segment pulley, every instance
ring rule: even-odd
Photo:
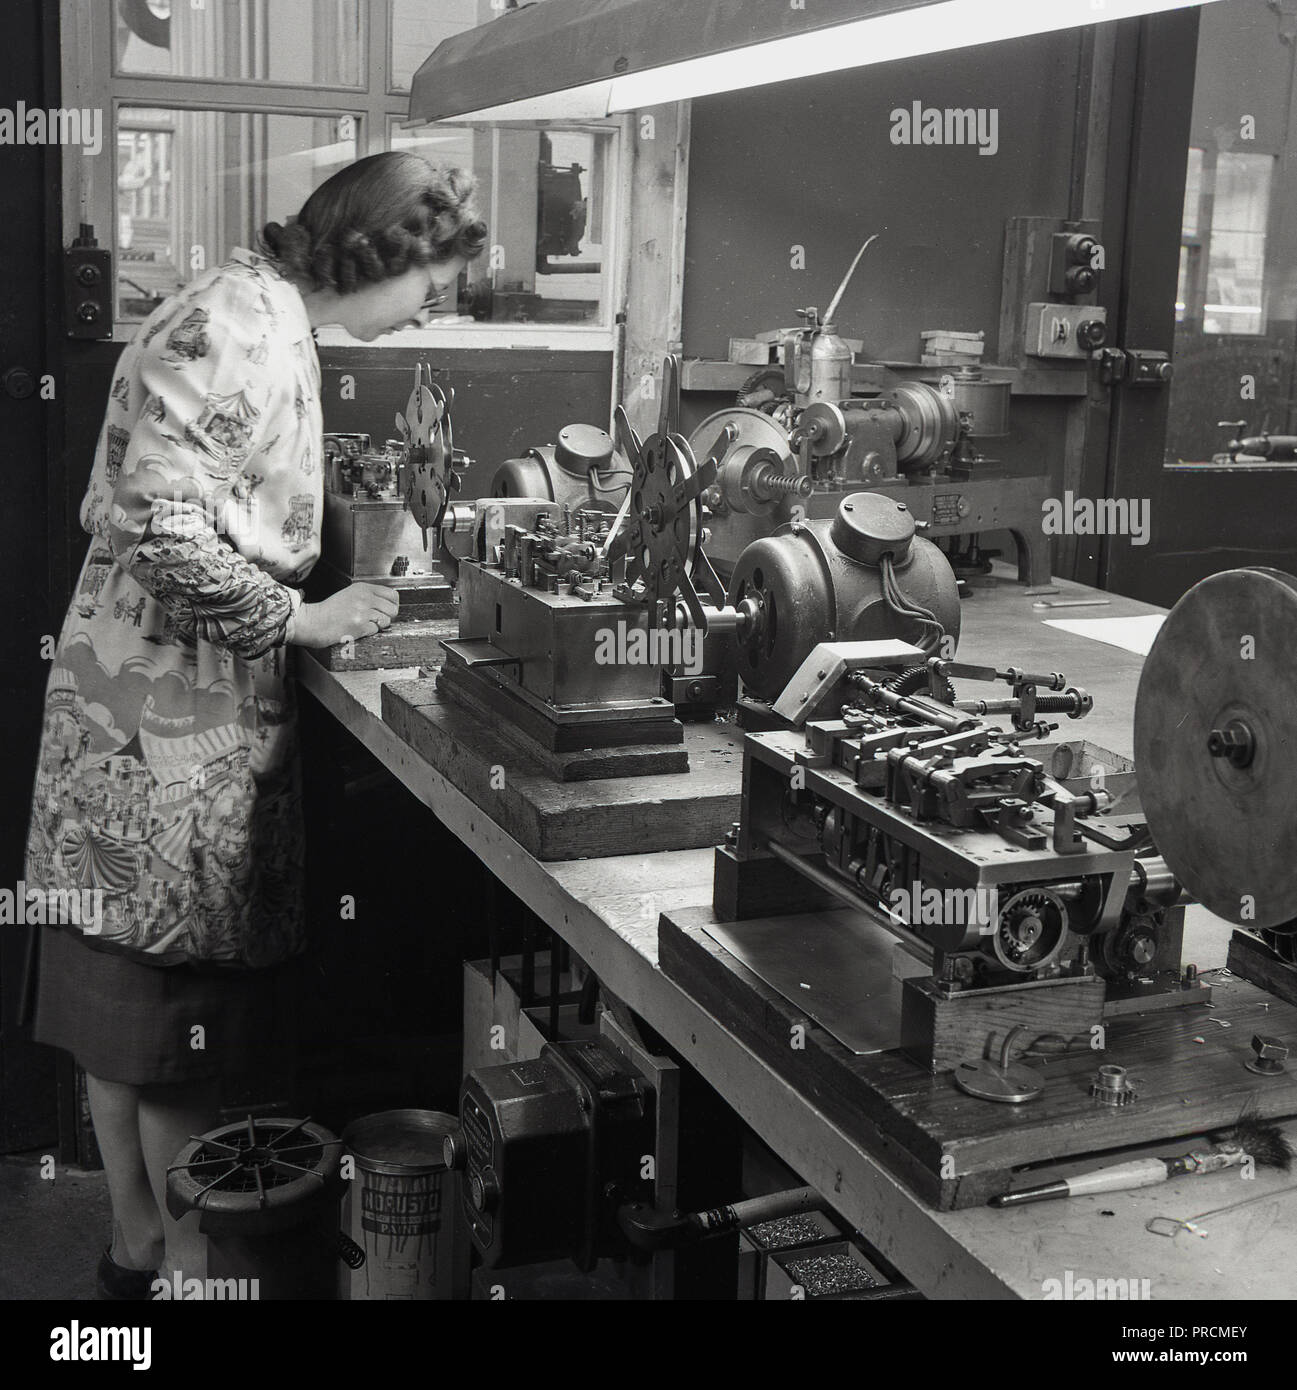
[[[453,470],[454,454],[450,410],[454,392],[448,394],[434,381],[428,364],[422,363],[416,367],[416,381],[403,414],[396,415],[396,425],[405,448],[405,458],[402,465],[405,502],[423,532],[424,547],[428,548],[429,534],[436,535],[452,492],[461,485]]]
[[[658,429],[642,442],[619,405],[615,412],[618,445],[632,465],[631,486],[611,530],[614,536],[624,524],[628,590],[622,596],[662,613],[678,591],[695,626],[705,631],[707,623],[694,580],[700,581],[711,600],[722,605],[725,594],[702,553],[703,491],[716,480],[716,461],[711,456],[700,466],[687,439],[679,433],[679,359],[671,355],[664,360]]]
[[[1174,873],[1198,902],[1228,921],[1254,928],[1275,928],[1297,918],[1297,855],[1294,851],[1294,792],[1297,787],[1297,579],[1275,570],[1248,567],[1215,574],[1189,590],[1170,612],[1146,661],[1137,694],[1134,735],[1135,765],[1142,804],[1154,842]]]

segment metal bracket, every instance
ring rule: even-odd
[[[1168,353],[1159,350],[1104,348],[1098,355],[1101,381],[1109,385],[1150,386],[1155,387],[1167,384],[1172,378],[1174,369]]]
[[[818,644],[804,661],[773,707],[775,713],[797,727],[809,720],[845,674],[863,668],[901,668],[923,663],[927,657],[921,650],[898,640],[885,640]]]

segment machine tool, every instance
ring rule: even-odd
[[[927,537],[971,536],[999,529],[1011,531],[1017,544],[1019,580],[1040,589],[1050,580],[1049,546],[1041,531],[1041,506],[1052,490],[1048,474],[1011,474],[983,452],[988,442],[1008,434],[1011,379],[970,365],[943,369],[879,363],[869,389],[852,389],[852,352],[833,326],[837,308],[866,247],[865,242],[822,318],[814,306],[800,311],[805,326],[782,334],[783,366],[764,369],[751,376],[734,407],[712,415],[698,426],[690,440],[699,458],[716,452],[718,478],[705,492],[712,561],[728,577],[745,547],[779,521],[832,518],[844,493],[865,489],[885,492],[904,501]]]
[[[415,383],[404,411],[395,417],[399,438],[388,440],[381,449],[372,448],[368,434],[328,434],[324,435],[325,479],[322,566],[336,587],[359,580],[395,587],[401,594],[400,623],[452,614],[451,588],[434,546],[450,496],[460,485],[457,471],[473,462],[454,448],[450,412],[454,393],[445,391],[434,381],[428,364],[418,364]]]
[[[1270,433],[1265,431],[1255,435],[1246,435],[1247,421],[1218,421],[1218,427],[1230,430],[1233,436],[1223,450],[1213,455],[1213,464],[1264,464],[1297,460],[1297,436]]]
[[[815,649],[774,705],[793,729],[749,736],[745,744],[744,815],[733,844],[717,852],[716,910],[725,921],[769,910],[773,895],[794,898],[808,886],[867,907],[932,968],[902,986],[902,1046],[931,1071],[958,1071],[960,1082],[995,1087],[1002,1079],[983,1056],[987,1034],[1058,1013],[1054,1031],[1070,1038],[1102,1024],[1106,1009],[1133,998],[1141,1009],[1209,998],[1201,981],[1187,987],[1180,975],[1181,886],[1152,847],[1133,800],[1132,778],[1085,744],[1054,742],[1033,753],[1060,728],[1049,716],[1082,719],[1092,708],[1091,697],[1059,674],[969,666],[883,643],[825,643]],[[1002,697],[957,697],[954,681],[992,682],[1009,687]],[[788,876],[781,889],[768,871],[772,857]]]
[[[1057,672],[953,662],[895,642],[820,643],[792,677],[773,707],[788,726],[745,737],[742,818],[716,856],[713,912],[664,915],[658,941],[662,969],[708,1006],[727,1009],[746,1041],[870,1122],[863,1140],[942,1208],[968,1205],[1009,1189],[1011,1167],[1229,1126],[1245,1100],[1264,1118],[1297,1111],[1297,1087],[1285,1063],[1297,1025],[1297,865],[1290,846],[1297,726],[1291,694],[1296,679],[1297,579],[1269,569],[1219,573],[1190,590],[1169,614],[1145,664],[1134,713],[1134,763],[1060,730],[1091,712],[1092,698]],[[1236,925],[1226,978],[1209,978],[1182,960],[1184,909],[1194,903]],[[790,1061],[787,1029],[815,1031]],[[751,972],[736,978],[717,947]]]
[[[562,778],[583,776],[580,765],[561,756],[590,749],[619,749],[623,775],[687,770],[688,762],[672,699],[663,694],[664,671],[702,683],[716,673],[705,670],[703,638],[743,627],[749,617],[726,605],[725,594],[704,556],[700,494],[715,472],[709,461],[700,466],[678,430],[678,363],[670,357],[665,365],[659,430],[642,442],[618,408],[619,448],[633,472],[614,515],[601,505],[583,505],[580,488],[550,486],[579,457],[586,465],[587,482],[611,455],[591,431],[566,430],[548,477],[531,478],[523,467],[505,469],[499,492],[523,484],[577,498],[577,505],[503,497],[479,505],[478,529],[513,508],[522,524],[506,520],[499,545],[480,543],[459,564],[459,636],[445,643],[446,661],[438,676],[438,689],[474,712],[492,711]],[[545,455],[529,457],[538,475],[545,473]]]
[[[675,359],[666,360],[659,430],[643,442],[619,413],[620,450],[632,472],[615,515],[592,492],[612,456],[610,440],[587,427],[564,430],[558,446],[506,464],[494,482],[495,498],[448,512],[448,530],[474,534],[458,567],[460,632],[446,649],[438,687],[464,707],[494,712],[531,745],[562,778],[580,775],[561,755],[592,748],[622,749],[621,771],[627,775],[687,769],[679,716],[710,716],[735,702],[739,675],[753,697],[769,702],[819,639],[912,635],[928,650],[954,651],[960,619],[956,581],[938,547],[919,537],[905,502],[864,492],[842,495],[832,520],[787,524],[745,551],[727,594],[706,557],[702,494],[717,478],[717,457],[731,443],[731,425],[724,425],[701,460],[676,429],[678,391]],[[517,497],[526,490],[553,501]],[[485,536],[494,519],[497,539]]]

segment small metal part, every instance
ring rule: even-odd
[[[1286,1071],[1285,1062],[1289,1052],[1288,1045],[1272,1036],[1257,1034],[1252,1039],[1251,1044],[1255,1057],[1244,1064],[1253,1073],[1264,1076],[1272,1076],[1282,1074]]]
[[[1022,1104],[1035,1098],[1043,1091],[1043,1078],[1035,1068],[1010,1060],[1013,1043],[1026,1029],[1019,1025],[1008,1032],[1001,1046],[998,1063],[985,1057],[962,1062],[953,1075],[958,1088],[979,1099],[1008,1104]]]
[[[1090,1095],[1099,1102],[1112,1106],[1123,1106],[1137,1099],[1137,1092],[1128,1080],[1126,1068],[1107,1063],[1099,1068],[1095,1079],[1090,1086]]]
[[[953,1075],[959,1088],[975,1098],[1009,1104],[1021,1104],[1036,1098],[1043,1091],[1043,1080],[1035,1069],[1022,1064],[999,1065],[987,1059],[962,1062]]]

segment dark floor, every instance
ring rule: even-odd
[[[94,1299],[97,1262],[111,1235],[110,1201],[104,1172],[57,1166],[53,1181],[41,1177],[42,1153],[0,1156],[0,1301],[19,1299]]]

